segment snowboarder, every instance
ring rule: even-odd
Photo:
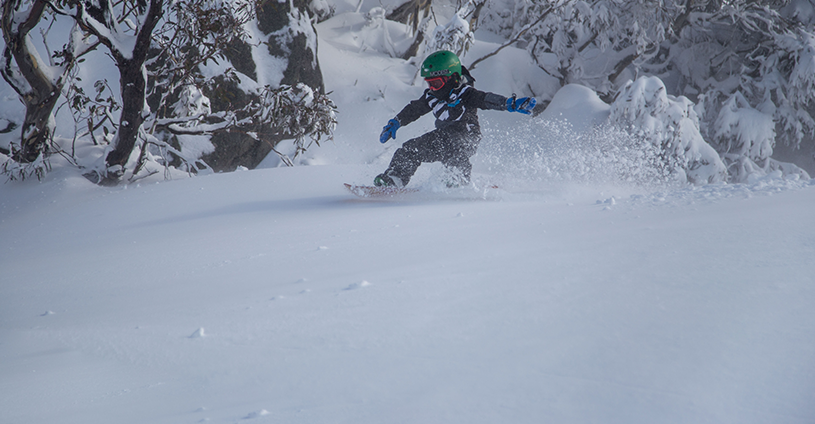
[[[384,127],[379,140],[383,144],[391,138],[395,139],[397,130],[403,125],[407,125],[429,112],[433,112],[436,119],[434,130],[405,142],[394,154],[387,170],[374,178],[374,185],[404,187],[422,163],[439,161],[452,171],[455,179],[447,184],[454,185],[469,185],[472,167],[470,159],[476,152],[481,136],[476,109],[501,110],[530,114],[537,101],[534,97],[508,98],[493,93],[480,91],[473,87],[474,79],[453,52],[441,50],[429,55],[422,64],[421,75],[429,85],[420,98],[409,103]]]

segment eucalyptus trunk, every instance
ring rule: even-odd
[[[2,71],[3,77],[18,94],[25,106],[26,111],[21,133],[20,149],[12,151],[12,160],[23,163],[30,163],[36,160],[41,153],[45,152],[52,135],[52,114],[60,95],[63,82],[63,77],[53,81],[43,71],[46,64],[38,63],[35,52],[30,52],[29,33],[41,19],[47,5],[47,1],[37,0],[32,3],[25,20],[16,23],[14,17],[19,14],[22,4],[21,0],[9,0],[2,5],[2,29],[5,46]],[[67,67],[72,65],[72,58],[66,58]],[[16,63],[16,69],[12,68],[12,62]]]

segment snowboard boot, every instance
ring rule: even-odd
[[[380,187],[398,187],[400,188],[404,186],[400,178],[391,176],[386,173],[384,173],[375,177],[374,181],[374,185]]]
[[[442,179],[447,188],[451,189],[463,187],[470,185],[470,181],[469,172],[467,172],[458,168],[448,167],[443,174]]]

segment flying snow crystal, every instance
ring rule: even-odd
[[[203,326],[189,336],[189,338],[201,338],[205,337],[205,334]]]

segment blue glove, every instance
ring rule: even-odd
[[[384,127],[380,137],[380,142],[385,143],[391,138],[395,139],[397,130],[400,128],[401,124],[397,119],[392,119],[388,121],[388,124]]]
[[[510,112],[517,112],[525,114],[531,114],[531,112],[534,108],[536,104],[536,100],[534,97],[530,97],[516,98],[513,94],[513,97],[507,99],[507,110]]]

